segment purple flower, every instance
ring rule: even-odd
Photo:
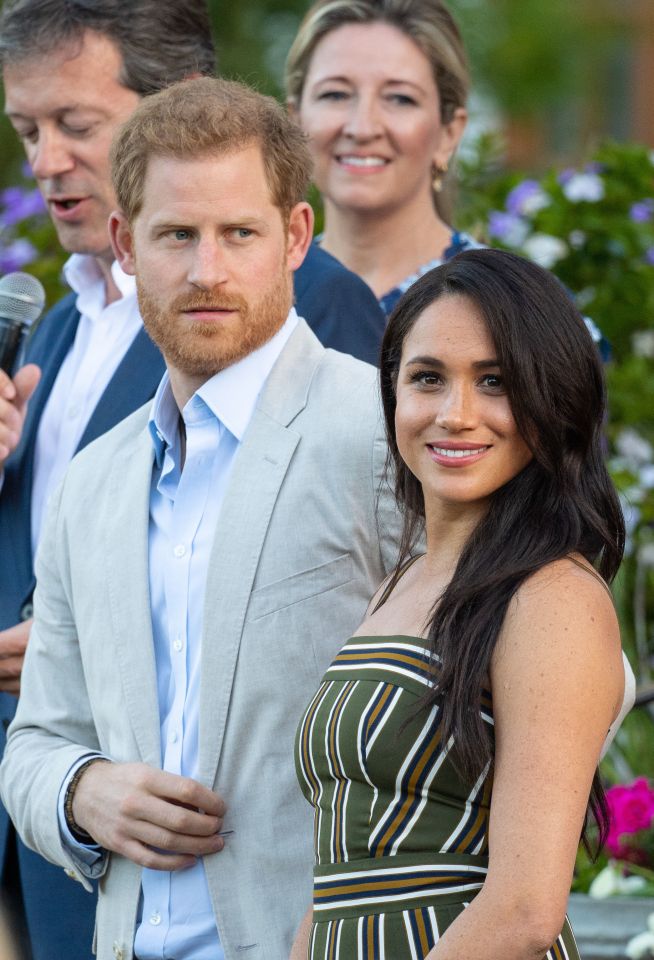
[[[527,179],[518,184],[507,196],[505,206],[508,213],[516,216],[533,214],[544,207],[549,205],[550,199],[537,181]]]
[[[529,232],[529,228],[525,221],[520,217],[513,214],[500,211],[492,211],[489,216],[488,232],[490,236],[499,240],[509,246],[518,247],[523,243]]]
[[[585,172],[591,174],[600,174],[606,172],[606,165],[602,163],[598,162],[591,162],[586,164],[584,168]]]
[[[27,191],[20,187],[9,187],[0,192],[0,201],[4,208],[0,214],[0,226],[9,227],[31,217],[44,214],[46,210],[45,204],[39,191],[35,189]]]
[[[646,263],[654,267],[654,245],[653,247],[649,247],[645,254],[644,258]]]
[[[560,172],[557,177],[558,182],[561,186],[565,186],[578,172],[573,168],[566,168]]]
[[[631,207],[629,213],[630,219],[636,223],[642,223],[649,222],[654,214],[654,199],[650,198],[634,203]]]
[[[20,269],[24,266],[34,261],[38,257],[38,252],[34,246],[26,238],[18,238],[6,246],[0,248],[0,273],[9,273]]]

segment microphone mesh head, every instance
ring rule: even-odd
[[[13,321],[18,321],[24,324],[29,325],[40,316],[45,304],[45,291],[39,280],[24,272],[13,272],[0,279],[0,316]]]

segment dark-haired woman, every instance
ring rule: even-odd
[[[587,328],[558,282],[541,268],[505,252],[482,250],[465,253],[419,279],[393,313],[384,339],[381,382],[388,437],[396,474],[396,492],[405,516],[403,554],[394,575],[374,599],[364,622],[331,665],[300,726],[296,745],[300,786],[315,809],[314,904],[300,931],[291,956],[316,960],[577,960],[578,955],[565,912],[575,856],[589,806],[604,834],[606,815],[596,768],[604,738],[621,705],[624,682],[618,625],[607,585],[619,569],[624,537],[622,514],[602,459],[604,391],[601,365]],[[424,528],[427,553],[412,557],[412,548]]]

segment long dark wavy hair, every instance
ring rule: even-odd
[[[457,760],[466,776],[475,779],[493,758],[493,744],[480,713],[481,690],[490,670],[492,656],[510,601],[522,583],[544,565],[575,552],[586,558],[609,583],[618,571],[624,547],[624,523],[620,504],[604,464],[603,433],[606,400],[603,371],[596,347],[582,318],[558,280],[537,265],[504,251],[484,249],[464,252],[420,278],[401,299],[390,318],[382,344],[381,390],[396,496],[405,516],[401,552],[395,578],[423,530],[425,512],[422,486],[399,455],[395,433],[396,387],[404,341],[423,311],[441,297],[454,294],[468,298],[480,311],[495,347],[510,406],[519,431],[534,456],[528,465],[492,495],[488,510],[466,542],[451,580],[441,597],[435,597],[428,634],[432,652],[440,657],[443,664],[424,704],[440,703],[444,742],[452,735],[457,743]],[[596,773],[589,806],[599,828],[599,846],[603,844],[607,828],[607,811],[601,784]]]

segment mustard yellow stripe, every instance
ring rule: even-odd
[[[366,942],[367,960],[374,960],[374,916],[370,914],[367,918]]]
[[[415,797],[417,782],[425,768],[437,751],[440,744],[440,734],[438,731],[431,739],[430,745],[424,752],[414,769],[406,788],[407,795],[400,808],[377,845],[377,856],[384,855],[386,845],[404,818]]]
[[[420,941],[420,945],[422,950],[425,955],[429,952],[429,942],[422,912],[421,910],[416,910],[415,913],[416,920]]]
[[[395,688],[389,685],[387,685],[378,703],[371,714],[369,718],[366,730],[366,737],[368,737],[373,726],[380,714],[387,704]]]
[[[408,887],[418,888],[438,886],[452,884],[463,884],[469,881],[459,875],[447,874],[441,874],[434,876],[415,878],[391,879],[385,882],[383,886],[378,882],[366,881],[352,882],[323,889],[314,889],[314,901],[318,903],[328,898],[345,895],[356,895],[374,892],[384,896],[391,896],[395,891],[399,892]],[[469,882],[476,882],[480,878],[473,876]]]
[[[392,653],[380,651],[376,651],[356,653],[349,653],[345,650],[335,658],[334,663],[352,661],[368,661],[379,660],[404,664],[424,670],[428,670],[428,664],[421,658],[407,654]]]
[[[336,746],[336,731],[339,720],[348,696],[354,685],[354,681],[350,681],[343,689],[339,697],[330,722],[329,739],[329,752],[332,766],[336,773],[338,784],[336,791],[334,807],[334,823],[333,846],[335,862],[341,862],[343,858],[342,840],[343,804],[343,799],[345,792],[344,772],[338,760]]]

